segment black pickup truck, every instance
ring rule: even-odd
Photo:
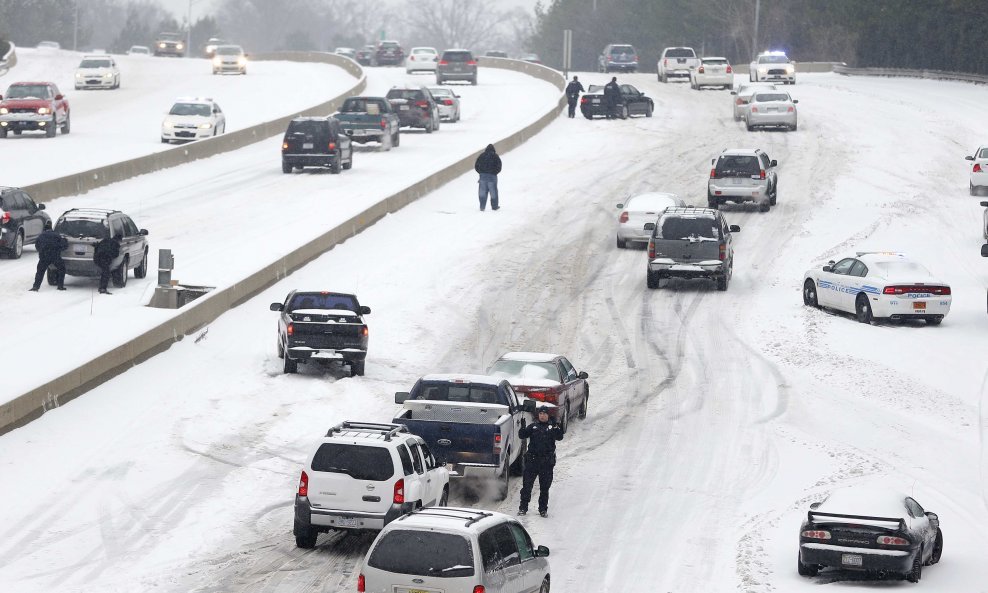
[[[368,328],[361,317],[371,312],[369,307],[360,305],[355,295],[331,292],[302,292],[293,290],[287,296],[284,303],[272,303],[269,310],[281,312],[278,324],[278,356],[284,360],[284,373],[297,373],[299,363],[315,362],[338,362],[349,366],[351,376],[363,376],[368,343]]]

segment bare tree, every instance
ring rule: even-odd
[[[431,44],[441,48],[458,47],[468,48],[487,45],[497,37],[499,27],[509,19],[507,13],[495,10],[489,0],[419,0],[406,10],[405,22],[408,33],[415,37],[416,43]]]

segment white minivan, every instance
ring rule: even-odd
[[[536,546],[523,526],[513,518],[501,513],[467,508],[445,507],[418,510],[391,523],[377,536],[365,558],[358,577],[358,593],[383,593],[410,592],[437,593],[459,591],[481,593],[550,593],[549,549],[544,546]]]
[[[355,422],[344,422],[332,428],[318,443],[301,473],[295,500],[293,533],[299,548],[314,548],[319,533],[337,529],[364,530],[379,530],[396,519],[418,508],[447,504],[449,493],[449,474],[447,469],[439,464],[422,438],[409,433],[404,425]]]

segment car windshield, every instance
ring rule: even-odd
[[[789,60],[786,56],[782,55],[767,55],[765,56],[760,56],[758,62],[762,64],[784,64],[789,62]]]
[[[105,59],[84,59],[80,64],[79,68],[82,69],[108,68],[112,67],[110,61]]]
[[[367,562],[370,567],[390,573],[438,578],[457,578],[474,576],[473,557],[470,541],[461,535],[426,530],[396,529],[382,535],[370,555]]]
[[[356,300],[353,296],[349,295],[326,293],[297,293],[292,299],[287,309],[290,312],[296,310],[316,309],[333,310],[342,310],[354,312],[358,311],[359,307]]]
[[[209,117],[211,114],[211,110],[210,105],[194,103],[175,103],[169,113],[170,115],[187,116],[194,116]]]
[[[693,237],[713,239],[717,239],[717,223],[713,218],[705,217],[689,217],[674,216],[663,218],[657,230],[657,238],[677,240],[687,239]]]
[[[695,58],[695,53],[693,49],[687,48],[671,48],[666,51],[665,56],[667,58]]]
[[[215,53],[221,55],[238,55],[242,54],[242,49],[238,46],[220,46],[216,48]]]
[[[180,41],[180,37],[174,33],[162,33],[159,37],[160,40],[167,41]]]
[[[754,96],[754,102],[786,102],[790,101],[789,95],[785,93],[759,93]]]
[[[315,454],[311,465],[314,472],[338,473],[348,475],[355,480],[378,481],[384,481],[390,479],[394,474],[394,467],[389,449],[382,447],[357,445],[337,443],[323,443]]]
[[[498,360],[493,364],[488,373],[489,375],[502,378],[545,379],[556,381],[560,381],[559,374],[554,364],[550,362],[538,362],[507,360]]]
[[[601,85],[596,85],[590,84],[587,91],[589,93],[599,92],[603,91],[604,87]]]
[[[430,48],[414,48],[412,51],[413,54],[427,54],[434,55],[438,52],[434,49]]]
[[[474,60],[471,52],[465,51],[447,51],[443,53],[442,59],[445,61],[454,62],[466,62]]]
[[[101,221],[82,219],[67,219],[58,222],[54,230],[60,234],[70,237],[76,237],[81,238],[86,237],[100,239],[109,237],[109,229],[105,221]]]
[[[391,49],[398,48],[399,44],[396,42],[383,41],[385,42],[381,42],[379,47],[383,49]]]
[[[439,382],[420,382],[412,389],[409,399],[456,402],[464,402],[490,404],[498,403],[496,393],[497,388],[492,385],[479,385],[459,383]]]
[[[360,97],[352,97],[346,99],[340,111],[344,113],[368,113],[374,115],[381,113],[382,110],[387,108],[383,105],[387,102],[382,99],[371,99]]]
[[[9,87],[5,96],[10,99],[50,99],[51,95],[50,88],[46,85],[13,85]]]
[[[387,99],[404,99],[413,101],[424,100],[423,92],[417,89],[391,89],[387,95]]]
[[[621,45],[619,46],[612,46],[610,53],[612,55],[630,54],[634,54],[635,52],[634,48],[629,45]]]
[[[760,173],[760,165],[756,156],[752,155],[723,155],[718,160],[716,167],[716,171],[718,175],[744,174],[745,175],[756,175]]]

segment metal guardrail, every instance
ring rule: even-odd
[[[9,42],[9,49],[0,59],[0,75],[1,77],[17,64],[17,59],[14,42]]]
[[[887,68],[853,68],[842,64],[834,66],[833,71],[837,74],[859,76],[894,77],[922,78],[920,79],[959,81],[981,84],[988,84],[988,76],[975,74],[934,70],[922,70]]]

